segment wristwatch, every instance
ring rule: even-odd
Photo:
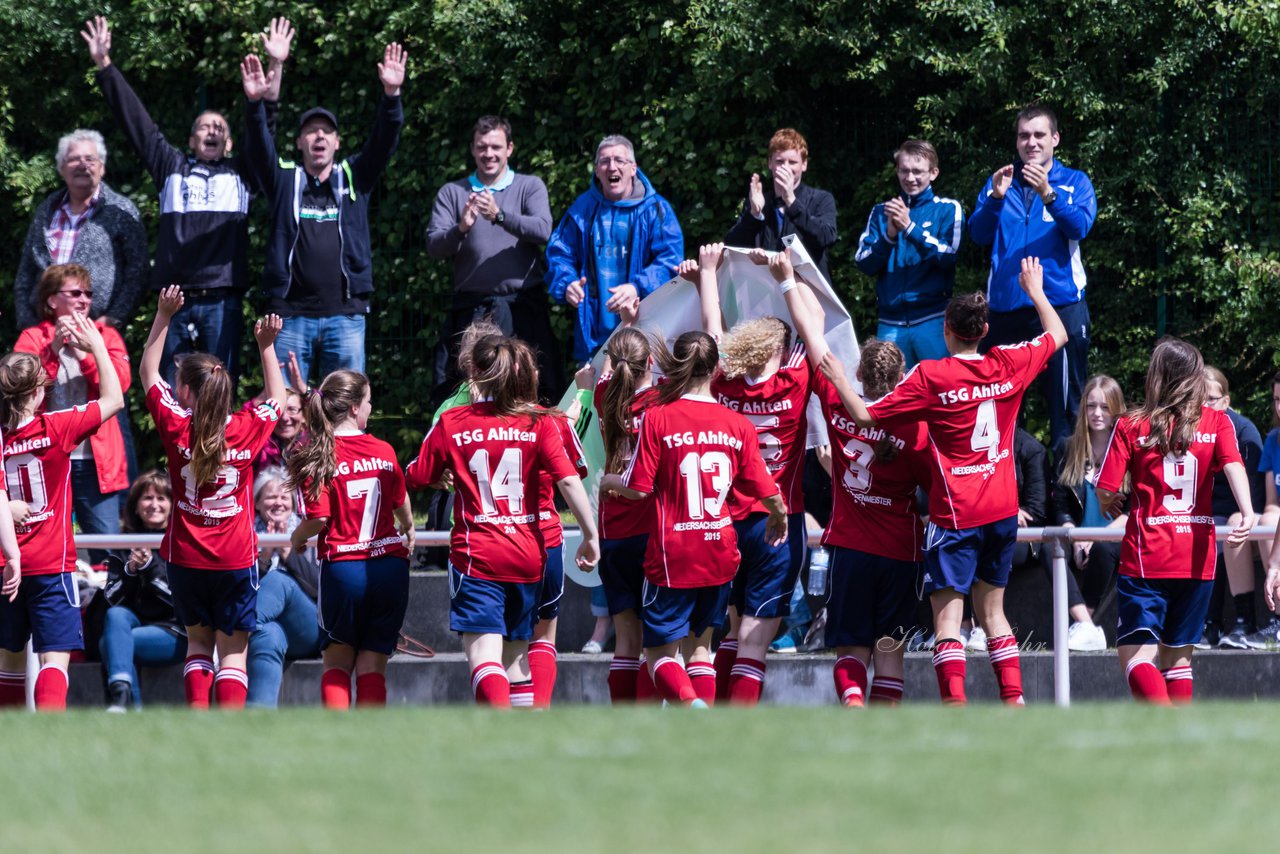
[[[1045,206],[1050,205],[1057,201],[1058,196],[1055,190],[1051,189],[1049,195],[1045,198],[1043,200]]]
[[[495,216],[493,221],[495,225],[502,225],[505,221],[505,216],[504,212],[500,209]]]

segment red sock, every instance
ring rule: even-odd
[[[639,658],[621,657],[615,654],[610,664],[608,681],[611,703],[615,705],[636,702],[637,682],[640,669]]]
[[[68,689],[68,677],[66,672],[54,665],[45,665],[40,668],[36,681],[34,691],[35,703],[37,711],[58,712],[65,711]]]
[[[223,666],[218,669],[214,682],[214,692],[216,702],[219,708],[228,709],[244,709],[247,696],[248,678],[245,670],[232,667]]]
[[[685,668],[697,696],[709,705],[714,705],[717,695],[717,673],[713,665],[709,663],[691,663]]]
[[[510,683],[509,690],[510,704],[512,708],[527,709],[534,709],[535,697],[535,683],[531,680]]]
[[[932,661],[936,671],[942,703],[946,705],[966,705],[965,687],[964,687],[966,667],[964,646],[960,641],[953,639],[944,639],[935,643],[935,649]]]
[[[352,695],[351,684],[351,674],[347,671],[340,668],[328,668],[323,671],[321,681],[321,688],[322,704],[325,709],[346,710],[350,708]]]
[[[833,675],[837,697],[844,707],[863,707],[868,681],[866,665],[859,659],[853,656],[840,656],[833,667]]]
[[[737,638],[726,638],[721,642],[714,655],[714,664],[716,676],[716,700],[728,701],[730,694],[731,672],[737,657],[738,643]]]
[[[184,672],[184,685],[188,707],[195,709],[208,709],[210,705],[210,695],[214,679],[213,662],[211,657],[203,655],[190,655],[185,659]]]
[[[653,665],[652,672],[653,680],[658,696],[673,703],[691,703],[698,698],[687,673],[675,658],[665,657],[660,659]]]
[[[1170,702],[1175,705],[1184,705],[1192,702],[1193,690],[1193,677],[1190,665],[1170,668],[1163,673],[1166,685],[1167,693]]]
[[[25,704],[25,674],[5,671],[0,671],[0,708],[21,706]]]
[[[547,641],[534,641],[529,644],[528,653],[528,661],[534,688],[533,705],[537,708],[547,708],[551,705],[557,674],[557,651],[554,643]]]
[[[1130,661],[1126,669],[1126,677],[1135,700],[1156,705],[1170,705],[1170,699],[1165,679],[1160,673],[1155,664],[1149,661],[1135,659]]]
[[[645,658],[641,657],[639,661],[639,666],[636,687],[635,702],[640,703],[650,703],[658,700],[658,692],[650,669]]]
[[[990,661],[996,678],[1001,700],[1008,705],[1025,705],[1023,694],[1018,644],[1014,635],[1010,634],[987,639],[987,648]]]
[[[385,707],[387,700],[386,675],[374,672],[357,675],[355,682],[356,686],[356,707]]]
[[[511,708],[511,695],[510,684],[505,670],[498,662],[484,662],[472,670],[472,684],[473,692],[477,704],[503,708]]]
[[[765,675],[766,663],[761,660],[756,660],[738,657],[732,669],[730,688],[730,702],[735,705],[753,706],[758,705]]]
[[[896,706],[901,702],[904,692],[904,683],[902,679],[881,676],[877,675],[872,682],[869,699],[869,703],[873,705],[881,705]]]

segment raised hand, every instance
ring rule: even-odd
[[[700,246],[699,253],[699,264],[701,268],[714,271],[718,268],[724,256],[724,250],[725,248],[723,243],[713,243]]]
[[[257,320],[254,329],[254,336],[260,349],[266,349],[272,345],[283,326],[283,320],[279,315],[269,314]]]
[[[405,67],[407,56],[402,46],[397,43],[391,43],[385,47],[383,62],[378,63],[378,70],[379,78],[384,88],[384,93],[388,96],[398,95],[405,78]]]
[[[1019,275],[1019,284],[1023,291],[1033,297],[1038,293],[1043,294],[1043,270],[1038,257],[1026,257],[1021,260],[1021,271]]]
[[[291,387],[300,393],[305,394],[309,389],[306,379],[303,375],[300,366],[296,353],[293,351],[288,351],[287,370]]]
[[[160,292],[157,308],[157,317],[163,317],[168,320],[181,309],[184,303],[184,298],[181,289],[178,285],[171,285]]]
[[[794,280],[794,270],[789,258],[789,252],[784,250],[775,253],[768,261],[769,268],[775,280],[779,283],[783,283],[789,279]]]
[[[241,62],[242,85],[247,99],[252,102],[260,101],[268,94],[271,84],[264,71],[260,60],[256,55],[250,54]]]
[[[93,321],[85,314],[73,314],[63,319],[69,321],[67,329],[69,335],[68,342],[79,349],[86,351],[95,351],[100,347],[105,349],[105,342],[101,332]]]
[[[574,373],[576,387],[581,390],[593,390],[596,382],[596,371],[593,365],[588,361]]]
[[[104,69],[111,64],[109,53],[111,46],[111,32],[106,18],[102,16],[98,16],[86,22],[86,29],[81,31],[81,35],[88,45],[91,57],[98,69]]]
[[[750,180],[748,200],[750,213],[754,217],[759,218],[763,216],[765,200],[763,192],[763,187],[758,173],[753,173]]]
[[[291,44],[295,36],[295,32],[288,19],[281,17],[272,20],[266,30],[260,34],[264,50],[273,64],[283,64],[290,56]]]

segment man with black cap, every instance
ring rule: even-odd
[[[276,339],[276,352],[282,363],[295,353],[303,379],[308,380],[313,362],[318,368],[318,379],[339,367],[364,371],[366,318],[373,289],[372,256],[368,216],[369,197],[396,148],[404,119],[399,90],[404,80],[406,55],[401,45],[394,43],[387,46],[377,71],[384,90],[373,127],[361,150],[338,162],[336,157],[341,145],[338,120],[330,110],[315,106],[302,114],[296,141],[301,163],[278,159],[262,102],[269,83],[258,58],[250,54],[242,64],[242,79],[247,100],[247,131],[246,156],[251,170],[270,200],[272,225],[262,283],[268,297],[266,310],[283,316],[285,326]]]

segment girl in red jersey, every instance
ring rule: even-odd
[[[702,245],[697,262],[685,261],[678,271],[698,284],[704,330],[717,340],[721,360],[710,389],[717,402],[744,415],[757,431],[758,448],[771,475],[778,484],[789,512],[788,541],[770,545],[764,534],[768,516],[762,503],[731,494],[730,505],[742,561],[731,588],[728,631],[715,654],[714,697],[749,706],[759,702],[766,666],[766,651],[790,609],[791,595],[804,560],[807,534],[801,485],[807,432],[807,404],[813,384],[803,344],[791,342],[791,330],[782,319],[770,316],[741,322],[726,333],[723,322],[716,271],[723,257],[723,244]]]
[[[6,566],[5,597],[0,597],[0,706],[20,705],[24,699],[25,646],[29,637],[41,663],[34,690],[37,710],[63,710],[66,706],[70,652],[84,647],[77,585],[73,577],[76,555],[71,516],[71,453],[123,407],[123,390],[100,329],[84,314],[71,314],[62,327],[72,346],[92,353],[99,376],[99,398],[74,408],[38,414],[51,380],[35,354],[11,353],[0,360],[0,411],[4,424],[3,458],[9,499],[23,503],[22,522],[15,528],[24,571],[17,589]]]
[[[644,412],[635,453],[624,475],[610,474],[603,479],[600,488],[636,500],[655,496],[644,565],[645,579],[642,595],[644,650],[657,691],[667,701],[707,707],[674,655],[684,639],[693,637],[687,661],[690,665],[709,665],[712,631],[723,623],[732,580],[740,563],[737,538],[727,504],[731,488],[748,501],[760,500],[768,511],[765,541],[774,546],[786,541],[787,506],[760,456],[755,428],[744,417],[721,406],[709,393],[720,356],[714,340],[704,332],[687,332],[678,337],[671,351],[658,347],[658,363],[669,380],[658,389],[655,405]]]
[[[616,704],[649,697],[647,688],[637,697],[642,665],[643,635],[640,604],[644,577],[643,564],[650,528],[651,500],[636,501],[601,490],[599,504],[601,546],[600,575],[615,632],[615,649],[608,676],[611,701]],[[636,327],[623,326],[612,335],[606,345],[606,365],[594,392],[594,404],[599,416],[605,451],[605,473],[622,474],[632,458],[641,413],[657,398],[652,379],[651,339]]]
[[[301,549],[312,536],[319,535],[318,552],[321,562],[319,602],[324,668],[321,683],[322,701],[327,708],[346,709],[351,705],[353,669],[358,706],[380,706],[386,703],[385,666],[395,648],[408,604],[409,560],[415,537],[413,518],[402,472],[390,445],[364,432],[371,409],[370,383],[363,373],[340,369],[328,375],[306,398],[304,410],[308,441],[289,458],[290,486],[302,492],[305,519],[292,533],[292,548]]]
[[[522,399],[522,378],[536,377],[536,364],[531,350],[522,342],[500,336],[486,336],[473,347],[471,363],[475,403],[444,411],[424,440],[420,455],[405,470],[409,488],[435,486],[449,472],[456,492],[455,517],[450,551],[451,629],[460,633],[472,674],[473,692],[477,703],[505,707],[511,705],[511,683],[529,682],[527,647],[532,636],[547,554],[540,516],[539,484],[542,471],[550,475],[566,500],[584,535],[576,556],[579,566],[592,566],[598,561],[598,539],[587,496],[551,412]]]
[[[160,550],[167,565],[175,612],[188,631],[188,649],[183,678],[189,707],[208,709],[212,687],[219,707],[243,708],[247,693],[246,657],[249,634],[256,626],[257,563],[256,536],[253,529],[252,462],[268,441],[279,417],[285,386],[272,344],[283,323],[275,314],[259,320],[254,329],[264,372],[265,402],[252,411],[231,413],[232,383],[221,361],[206,353],[184,355],[178,366],[173,390],[161,378],[161,359],[171,317],[184,305],[181,290],[173,285],[161,292],[155,317],[139,369],[148,405],[166,453],[176,501]],[[216,646],[220,664],[215,678],[212,657]]]
[[[1232,546],[1244,543],[1255,521],[1247,477],[1233,426],[1225,412],[1207,407],[1203,358],[1196,347],[1168,336],[1155,346],[1146,378],[1144,403],[1118,421],[1099,473],[1096,490],[1103,512],[1112,516],[1119,508],[1125,474],[1130,475],[1132,498],[1119,562],[1117,651],[1134,699],[1157,704],[1186,703],[1192,699],[1191,657],[1207,617],[1216,565],[1215,526],[1212,507],[1213,473],[1223,470],[1242,517],[1227,539]]]

